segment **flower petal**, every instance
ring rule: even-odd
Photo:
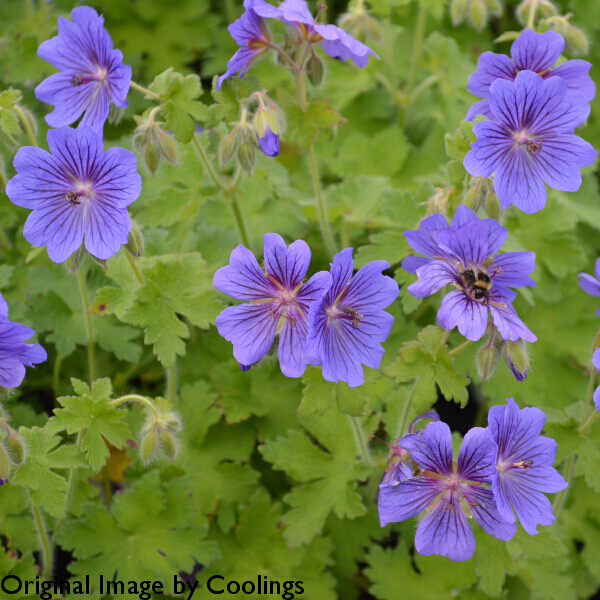
[[[360,313],[371,314],[388,307],[399,296],[399,287],[397,282],[391,278],[383,275],[382,271],[390,267],[389,262],[382,260],[378,260],[369,263],[361,268],[354,276],[340,297],[340,303],[350,306]]]
[[[246,248],[240,244],[232,252],[230,258],[230,264],[218,270],[214,275],[213,284],[216,289],[234,298],[245,300],[256,300],[276,297],[279,293],[274,283],[267,278],[260,268],[253,254]]]
[[[475,549],[475,537],[459,502],[450,492],[442,500],[418,527],[415,538],[415,547],[418,553],[424,555],[436,554],[445,556],[455,561],[463,561],[471,558]]]
[[[535,282],[528,274],[533,272],[535,268],[535,254],[532,250],[522,252],[509,252],[500,254],[495,256],[488,270],[495,286],[499,284],[509,287],[536,286]]]
[[[531,29],[525,29],[521,34],[518,39],[514,41],[511,47],[511,55],[516,68],[520,71],[528,70],[537,73],[544,71],[551,68],[564,50],[565,44],[564,38],[557,31],[550,31],[540,34]]]
[[[457,461],[458,467],[458,475],[462,480],[466,480],[485,483],[491,483],[496,471],[496,460],[498,451],[498,447],[489,434],[484,428],[474,427],[469,430],[465,436],[459,452]]]
[[[508,340],[516,341],[520,338],[530,342],[535,342],[537,338],[527,327],[519,317],[507,298],[501,299],[506,305],[506,307],[500,307],[490,306],[490,311],[492,315],[493,321],[503,339]]]
[[[398,446],[410,453],[413,461],[423,469],[445,476],[452,476],[452,440],[449,426],[445,423],[440,421],[427,424],[425,428],[412,434],[406,434],[398,440]]]
[[[292,243],[288,248],[280,235],[275,233],[269,233],[264,235],[264,251],[265,269],[268,275],[271,275],[286,291],[290,292],[301,283],[305,276],[310,264],[311,256],[311,252],[306,242],[302,240],[298,240]]]
[[[244,365],[251,365],[255,363],[267,353],[273,343],[279,320],[281,310],[275,307],[273,301],[259,304],[246,304],[234,306],[225,309],[216,319],[216,324],[219,334],[227,340],[232,342],[234,347],[233,352],[234,356],[238,362]]]
[[[419,230],[408,230],[403,233],[409,245],[417,252],[431,258],[444,256],[444,254],[438,245],[435,236],[437,230],[442,229],[449,228],[448,223],[443,215],[437,213],[421,221]]]
[[[440,482],[420,477],[406,479],[398,483],[382,483],[379,487],[378,505],[380,524],[383,528],[387,523],[401,522],[419,514],[431,503],[440,492]]]
[[[596,90],[596,85],[589,75],[589,71],[592,65],[587,61],[579,59],[573,59],[565,62],[553,69],[549,74],[550,75],[559,77],[567,81],[568,85],[568,89],[574,91],[582,93],[587,101],[589,102],[595,98]]]
[[[438,323],[446,329],[451,330],[457,325],[461,334],[471,341],[478,341],[485,333],[487,325],[487,307],[477,302],[472,300],[462,291],[456,290],[447,294],[442,301],[441,307],[437,314]]]
[[[476,486],[466,485],[461,488],[461,491],[475,519],[482,528],[489,534],[500,540],[507,540],[512,539],[518,529],[514,522],[510,523],[506,522],[500,514],[496,505],[492,490]]]
[[[446,260],[434,260],[417,269],[418,280],[407,287],[407,290],[416,298],[423,298],[431,295],[446,285],[454,283],[458,276],[458,270],[456,264]]]
[[[307,338],[309,327],[307,318],[294,306],[288,306],[285,321],[280,336],[278,354],[281,370],[284,375],[288,377],[300,377],[304,372],[306,368],[308,360],[306,351],[307,347]]]
[[[570,134],[587,119],[590,113],[590,106],[587,100],[581,93],[568,91],[568,83],[559,77],[552,77],[544,81],[544,100],[535,112],[530,113],[531,117],[528,121],[528,130],[532,136],[540,137],[559,133]]]

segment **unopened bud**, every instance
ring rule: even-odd
[[[487,343],[481,346],[477,352],[476,361],[476,366],[480,377],[489,380],[495,371],[498,355],[498,349],[493,345],[488,345]]]
[[[453,25],[456,26],[463,22],[466,18],[470,0],[452,0],[450,7],[450,12]]]
[[[502,210],[499,198],[495,192],[488,192],[485,198],[485,207],[487,215],[491,218],[499,222],[501,221]]]
[[[9,478],[10,470],[10,462],[9,457],[6,450],[4,446],[0,445],[0,480],[6,480]]]
[[[22,464],[24,457],[24,447],[22,442],[18,436],[13,436],[8,438],[4,441],[10,453],[12,460],[15,464]]]
[[[173,436],[169,433],[165,431],[161,431],[161,438],[162,450],[167,457],[171,459],[174,459],[177,453],[177,445]]]
[[[500,16],[502,13],[502,7],[500,1],[501,0],[485,0],[485,2],[489,11],[491,15],[496,16]]]
[[[6,186],[8,180],[5,169],[5,165],[3,160],[1,156],[0,159],[0,190],[4,190]]]
[[[144,150],[146,146],[148,140],[146,134],[143,132],[138,132],[132,137],[132,142],[133,148],[136,152],[141,154]]]
[[[523,381],[527,376],[529,364],[529,361],[527,353],[525,349],[525,342],[521,339],[516,342],[507,341],[502,348],[503,356],[514,375],[518,381]]]
[[[479,31],[483,29],[487,21],[488,15],[488,10],[486,5],[483,0],[471,0],[468,12],[469,20],[474,27]]]
[[[565,40],[571,47],[575,54],[576,53],[588,54],[589,48],[589,43],[587,38],[583,32],[579,29],[569,24],[568,23],[565,34]]]
[[[162,132],[159,136],[158,141],[158,145],[159,149],[166,159],[169,162],[176,165],[178,164],[178,150],[176,141],[169,134]]]
[[[240,165],[248,175],[251,175],[254,167],[255,161],[255,150],[252,144],[247,142],[240,145],[237,151],[237,157],[239,161]]]
[[[308,78],[314,87],[318,87],[321,83],[323,79],[324,71],[324,65],[322,60],[314,51],[308,61],[307,67],[308,71]]]
[[[151,142],[146,145],[144,152],[144,161],[149,171],[154,175],[158,168],[159,164],[159,156],[158,151],[154,143]]]
[[[224,167],[229,161],[232,157],[238,146],[238,137],[235,130],[229,134],[223,137],[220,144],[219,151],[219,159],[221,167]]]
[[[140,452],[142,461],[146,464],[152,461],[160,447],[160,437],[156,431],[151,431],[146,434],[142,440],[140,447]]]
[[[168,413],[161,416],[160,423],[162,427],[170,431],[177,432],[181,431],[181,423],[180,419],[176,415],[172,413]]]
[[[475,212],[477,211],[473,208],[474,206],[477,195],[477,190],[473,187],[469,189],[468,189],[466,193],[465,194],[463,203],[469,208]]]
[[[547,18],[555,16],[558,14],[558,10],[552,3],[550,0],[540,0],[538,7],[538,13],[541,18]]]
[[[72,254],[68,257],[65,264],[66,264],[69,274],[73,274],[77,272],[81,265],[83,261],[85,254],[85,246],[83,242],[82,242],[81,246]]]
[[[136,223],[132,220],[132,227],[129,233],[128,243],[124,246],[132,256],[139,257],[144,251],[144,243],[142,235],[139,228]]]
[[[118,107],[111,102],[108,117],[108,122],[111,124],[118,124],[122,118],[124,113],[124,108]]]

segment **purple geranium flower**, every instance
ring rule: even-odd
[[[242,76],[252,63],[271,47],[271,35],[262,18],[274,18],[293,25],[299,33],[302,39],[312,44],[322,42],[323,50],[330,56],[345,61],[350,57],[358,67],[365,67],[368,63],[369,55],[379,58],[370,48],[335,25],[317,23],[311,14],[305,0],[286,0],[278,7],[269,4],[264,0],[244,0],[245,13],[228,28],[237,43],[242,46],[229,61],[226,73],[218,78],[217,89],[219,89],[224,79],[231,76],[239,70]]]
[[[54,262],[63,262],[84,243],[87,251],[98,258],[107,259],[119,250],[121,244],[126,244],[132,226],[126,207],[139,196],[141,189],[141,178],[137,171],[136,157],[132,152],[115,146],[104,153],[100,136],[89,125],[81,125],[76,129],[65,127],[48,131],[47,139],[51,154],[37,147],[23,147],[18,151],[13,163],[18,174],[7,183],[6,192],[12,202],[19,206],[33,210],[26,221],[23,234],[28,241],[37,246],[47,246],[48,254]]]
[[[494,173],[494,187],[504,210],[513,202],[526,213],[533,213],[544,207],[546,202],[546,193],[544,182],[556,189],[564,191],[577,191],[582,183],[580,169],[593,163],[597,154],[596,150],[587,142],[573,134],[574,130],[586,120],[591,108],[582,93],[568,91],[568,82],[558,77],[553,77],[545,81],[532,71],[522,71],[517,74],[514,83],[500,78],[492,83],[489,98],[493,121],[485,121],[475,124],[473,132],[478,138],[464,159],[464,166],[471,175],[489,177]]]
[[[539,34],[531,29],[526,29],[512,45],[511,49],[512,61],[506,55],[484,52],[478,59],[478,70],[470,76],[468,88],[471,93],[484,99],[472,105],[465,118],[471,122],[478,114],[494,119],[489,106],[490,85],[497,79],[514,81],[519,72],[527,70],[535,72],[544,79],[556,76],[566,81],[569,90],[581,92],[589,103],[595,96],[596,87],[589,75],[591,63],[580,59],[569,60],[556,67],[552,68],[565,46],[564,38],[557,31],[549,31]]]
[[[93,8],[82,6],[73,9],[71,13],[74,22],[58,17],[59,35],[42,43],[38,49],[38,55],[62,71],[47,78],[35,89],[36,97],[41,101],[55,106],[54,111],[45,117],[50,127],[59,127],[73,123],[85,112],[81,123],[89,125],[97,132],[101,132],[109,112],[111,100],[117,107],[127,107],[126,96],[130,85],[132,68],[122,63],[123,55],[120,50],[113,49],[113,43],[108,31],[103,27],[104,19]]]
[[[276,156],[280,154],[279,145],[279,136],[276,134],[267,126],[265,133],[263,137],[258,136],[259,147],[263,153],[267,156]]]
[[[356,387],[364,383],[362,364],[372,368],[378,368],[385,351],[381,345],[389,335],[394,319],[391,315],[383,311],[398,297],[399,291],[398,285],[392,278],[382,275],[382,271],[390,266],[385,260],[374,261],[364,266],[352,277],[353,267],[352,248],[348,248],[335,255],[331,270],[332,283],[327,293],[312,305],[309,313],[310,331],[308,339],[308,349],[312,364],[323,365],[322,373],[325,380],[336,382],[340,379],[347,382],[350,387]]]
[[[589,294],[595,296],[600,296],[600,258],[598,258],[595,264],[595,272],[596,278],[586,273],[579,273],[578,277],[582,278],[578,282],[584,291]],[[600,316],[600,307],[595,314]]]
[[[258,0],[244,0],[244,7],[246,11],[242,16],[227,28],[234,39],[241,47],[228,62],[226,73],[218,78],[216,87],[219,91],[223,81],[240,71],[240,78],[244,75],[248,68],[266,52],[271,45],[271,34],[265,22],[254,10],[254,5]]]
[[[7,388],[12,388],[20,385],[25,375],[25,366],[31,367],[46,360],[48,355],[40,344],[27,344],[23,342],[36,333],[30,328],[21,324],[10,322],[8,316],[8,305],[0,294],[0,386]]]
[[[403,521],[417,515],[426,509],[428,514],[418,527],[415,539],[416,550],[423,555],[438,554],[457,561],[468,560],[473,554],[475,547],[475,539],[466,517],[473,517],[486,532],[501,540],[511,539],[516,531],[516,525],[504,522],[496,507],[492,490],[480,486],[485,483],[491,483],[495,472],[495,465],[498,447],[483,428],[473,428],[466,434],[456,462],[453,461],[451,432],[447,424],[440,422],[427,424],[424,430],[403,436],[398,442],[399,446],[410,453],[412,459],[420,469],[419,474],[394,483],[381,483],[380,488],[379,516],[381,527],[390,522]]]
[[[600,411],[600,386],[596,388],[594,393],[593,398],[596,410]],[[593,363],[596,370],[600,370],[600,348],[594,351],[593,356]]]
[[[404,234],[410,246],[426,257],[407,257],[401,265],[410,272],[417,274],[419,279],[408,287],[408,291],[418,298],[427,297],[449,283],[459,289],[447,293],[437,314],[439,324],[449,330],[458,325],[460,333],[470,340],[477,341],[485,334],[489,313],[502,338],[515,341],[520,338],[533,342],[537,339],[519,318],[511,303],[517,294],[508,287],[532,286],[536,285],[529,275],[534,269],[535,252],[512,252],[494,255],[500,249],[509,231],[492,219],[480,220],[475,213],[465,206],[460,204],[450,226],[441,214],[435,214],[423,220],[419,230],[408,230]]]
[[[240,245],[231,253],[230,264],[220,269],[215,274],[213,284],[215,288],[237,299],[250,300],[250,304],[237,305],[225,309],[215,321],[219,334],[232,343],[234,356],[244,370],[262,358],[272,346],[276,335],[280,334],[278,354],[282,373],[289,377],[301,377],[307,365],[306,342],[309,327],[308,320],[309,307],[329,286],[331,279],[328,272],[317,272],[308,282],[302,284],[310,263],[311,253],[307,243],[299,239],[287,248],[282,237],[274,233],[264,234],[264,246],[265,272],[261,270],[255,258],[248,249]]]
[[[513,507],[525,531],[531,535],[537,534],[536,524],[549,525],[555,520],[550,502],[542,492],[557,492],[567,487],[567,483],[553,466],[555,460],[557,444],[555,440],[540,435],[546,419],[545,415],[539,408],[528,408],[520,409],[513,399],[509,397],[507,405],[492,407],[489,412],[487,432],[497,444],[498,450],[496,468],[492,481],[492,488],[499,512],[504,520],[511,523],[516,522]]]

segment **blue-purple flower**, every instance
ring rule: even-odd
[[[271,157],[279,155],[279,136],[270,129],[267,126],[263,137],[258,136],[259,147],[264,154]]]
[[[578,59],[566,61],[555,68],[553,66],[565,47],[565,40],[557,31],[549,31],[539,34],[531,29],[526,29],[512,45],[511,50],[512,60],[505,55],[485,52],[479,57],[477,70],[470,76],[468,88],[471,93],[485,99],[472,104],[465,119],[471,121],[479,114],[494,119],[489,106],[490,85],[497,79],[514,80],[520,71],[533,71],[545,79],[556,76],[566,81],[569,90],[581,92],[589,103],[595,96],[595,84],[589,76],[591,63]]]
[[[489,101],[493,121],[483,121],[475,124],[473,132],[478,138],[464,159],[464,166],[471,175],[488,177],[495,173],[493,183],[502,207],[506,209],[513,202],[526,213],[532,213],[544,208],[546,201],[545,183],[556,189],[564,191],[577,191],[581,185],[580,169],[593,163],[597,155],[596,150],[587,142],[573,134],[574,130],[586,120],[591,108],[583,93],[568,91],[568,82],[558,76],[545,80],[532,71],[520,71],[513,82],[498,78],[491,84]]]
[[[427,515],[418,526],[415,538],[416,551],[423,555],[438,554],[457,561],[468,560],[473,554],[475,547],[475,538],[466,517],[473,517],[487,533],[501,540],[511,539],[516,531],[516,524],[506,522],[498,512],[491,489],[481,487],[485,483],[492,483],[498,447],[483,428],[472,428],[465,436],[456,463],[453,459],[451,434],[448,425],[442,422],[428,423],[424,430],[403,436],[398,442],[398,446],[406,450],[419,468],[416,474],[401,481],[380,484],[379,516],[381,527],[391,522],[405,521],[427,509]]]
[[[507,405],[492,407],[489,412],[487,432],[498,446],[498,452],[495,471],[492,480],[492,487],[499,513],[505,521],[513,524],[516,520],[513,508],[524,530],[531,535],[537,535],[536,525],[551,525],[555,518],[552,512],[552,506],[543,492],[557,492],[567,487],[567,483],[553,466],[555,460],[557,444],[555,440],[540,435],[546,419],[545,415],[539,408],[528,408],[520,409],[513,399],[509,397]]]
[[[242,304],[226,308],[215,321],[219,334],[232,343],[234,356],[244,370],[261,359],[269,351],[278,333],[279,337],[278,357],[283,374],[289,377],[300,377],[304,372],[308,362],[306,349],[309,326],[308,317],[310,305],[326,291],[330,284],[331,278],[328,272],[318,272],[306,283],[302,283],[310,264],[311,252],[306,242],[298,239],[287,248],[282,237],[276,233],[264,234],[264,249],[265,271],[261,270],[253,254],[241,244],[231,253],[230,264],[220,269],[215,273],[213,284],[215,288],[237,299],[250,300],[251,304]]]
[[[350,57],[359,68],[368,65],[369,55],[379,58],[370,48],[337,26],[318,23],[311,14],[305,0],[286,0],[277,7],[269,4],[264,0],[244,0],[245,13],[228,28],[235,40],[241,47],[229,61],[226,73],[218,78],[217,89],[219,89],[224,79],[240,71],[242,76],[251,65],[271,47],[271,35],[263,19],[274,18],[292,25],[299,35],[301,40],[313,44],[322,42],[323,51],[331,57],[345,61]]]
[[[331,270],[331,288],[311,306],[309,315],[310,329],[308,340],[308,352],[311,357],[311,364],[323,365],[322,374],[325,380],[335,382],[346,381],[351,388],[364,384],[363,364],[372,368],[379,368],[384,352],[382,345],[390,333],[394,318],[383,310],[397,298],[399,293],[398,284],[389,277],[382,275],[382,271],[391,266],[385,260],[374,261],[364,266],[352,277],[353,267],[352,248],[348,248],[335,255]]]
[[[58,22],[59,35],[42,43],[38,49],[38,56],[55,66],[61,72],[51,75],[34,89],[38,100],[55,106],[54,111],[45,117],[50,127],[59,127],[73,123],[85,112],[81,123],[89,125],[97,132],[101,132],[109,112],[111,100],[116,107],[124,107],[128,105],[126,98],[131,79],[132,71],[131,67],[123,64],[123,55],[121,51],[113,48],[113,42],[108,32],[104,27],[104,19],[93,8],[82,6],[73,9],[71,13],[73,21],[59,17]]]
[[[596,370],[600,370],[600,349],[596,349],[593,354],[593,364]],[[594,403],[596,410],[600,411],[600,386],[596,388],[593,397]]]
[[[503,339],[515,341],[520,338],[531,342],[536,341],[536,337],[519,318],[511,303],[517,294],[509,288],[536,285],[529,275],[535,268],[535,252],[510,252],[496,255],[508,235],[508,230],[492,219],[479,219],[476,214],[464,205],[459,205],[450,227],[442,214],[435,214],[423,220],[420,229],[403,232],[410,246],[425,257],[407,257],[401,265],[410,272],[417,274],[418,280],[407,288],[417,298],[427,297],[449,283],[457,288],[445,296],[437,316],[439,324],[449,330],[458,325],[460,333],[470,340],[477,341],[485,334],[490,313],[494,324]]]
[[[24,325],[11,322],[8,317],[8,305],[0,294],[0,386],[7,388],[13,388],[20,385],[25,375],[25,366],[31,367],[35,364],[43,362],[47,359],[47,353],[40,344],[25,344],[24,341],[32,337],[35,332],[30,328]]]
[[[578,282],[582,288],[585,292],[591,295],[600,297],[600,258],[598,258],[595,264],[595,278],[590,275],[586,273],[579,273],[578,276],[580,279]],[[600,316],[600,307],[595,314]]]
[[[228,26],[228,30],[236,42],[240,47],[229,61],[226,73],[218,78],[216,88],[220,90],[223,81],[239,71],[241,78],[251,65],[267,52],[271,45],[271,34],[263,18],[255,12],[254,5],[258,0],[244,0],[244,7],[247,11],[237,20]],[[275,7],[269,7],[276,11]]]
[[[132,225],[126,207],[139,196],[141,189],[141,178],[137,171],[136,157],[132,152],[115,146],[104,153],[101,137],[89,125],[81,125],[76,129],[65,127],[48,131],[47,139],[51,154],[38,147],[23,147],[18,151],[13,163],[18,174],[7,183],[6,192],[12,202],[19,206],[33,210],[25,223],[23,235],[31,243],[38,246],[47,246],[48,256],[55,262],[63,262],[84,243],[87,251],[97,258],[107,259],[119,250],[121,244],[126,244]]]

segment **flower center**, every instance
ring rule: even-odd
[[[525,132],[522,132],[515,134],[515,141],[521,145],[524,145],[531,154],[534,155],[542,150],[542,142],[540,141],[536,142],[530,139]]]
[[[498,462],[497,467],[498,472],[502,474],[509,471],[513,469],[519,469],[526,473],[529,468],[533,465],[533,461],[529,459],[523,460],[512,463],[508,462]]]
[[[353,327],[360,327],[363,316],[365,315],[360,314],[353,308],[349,306],[340,306],[334,305],[327,309],[326,312],[329,320],[338,319],[342,319],[350,322]]]

